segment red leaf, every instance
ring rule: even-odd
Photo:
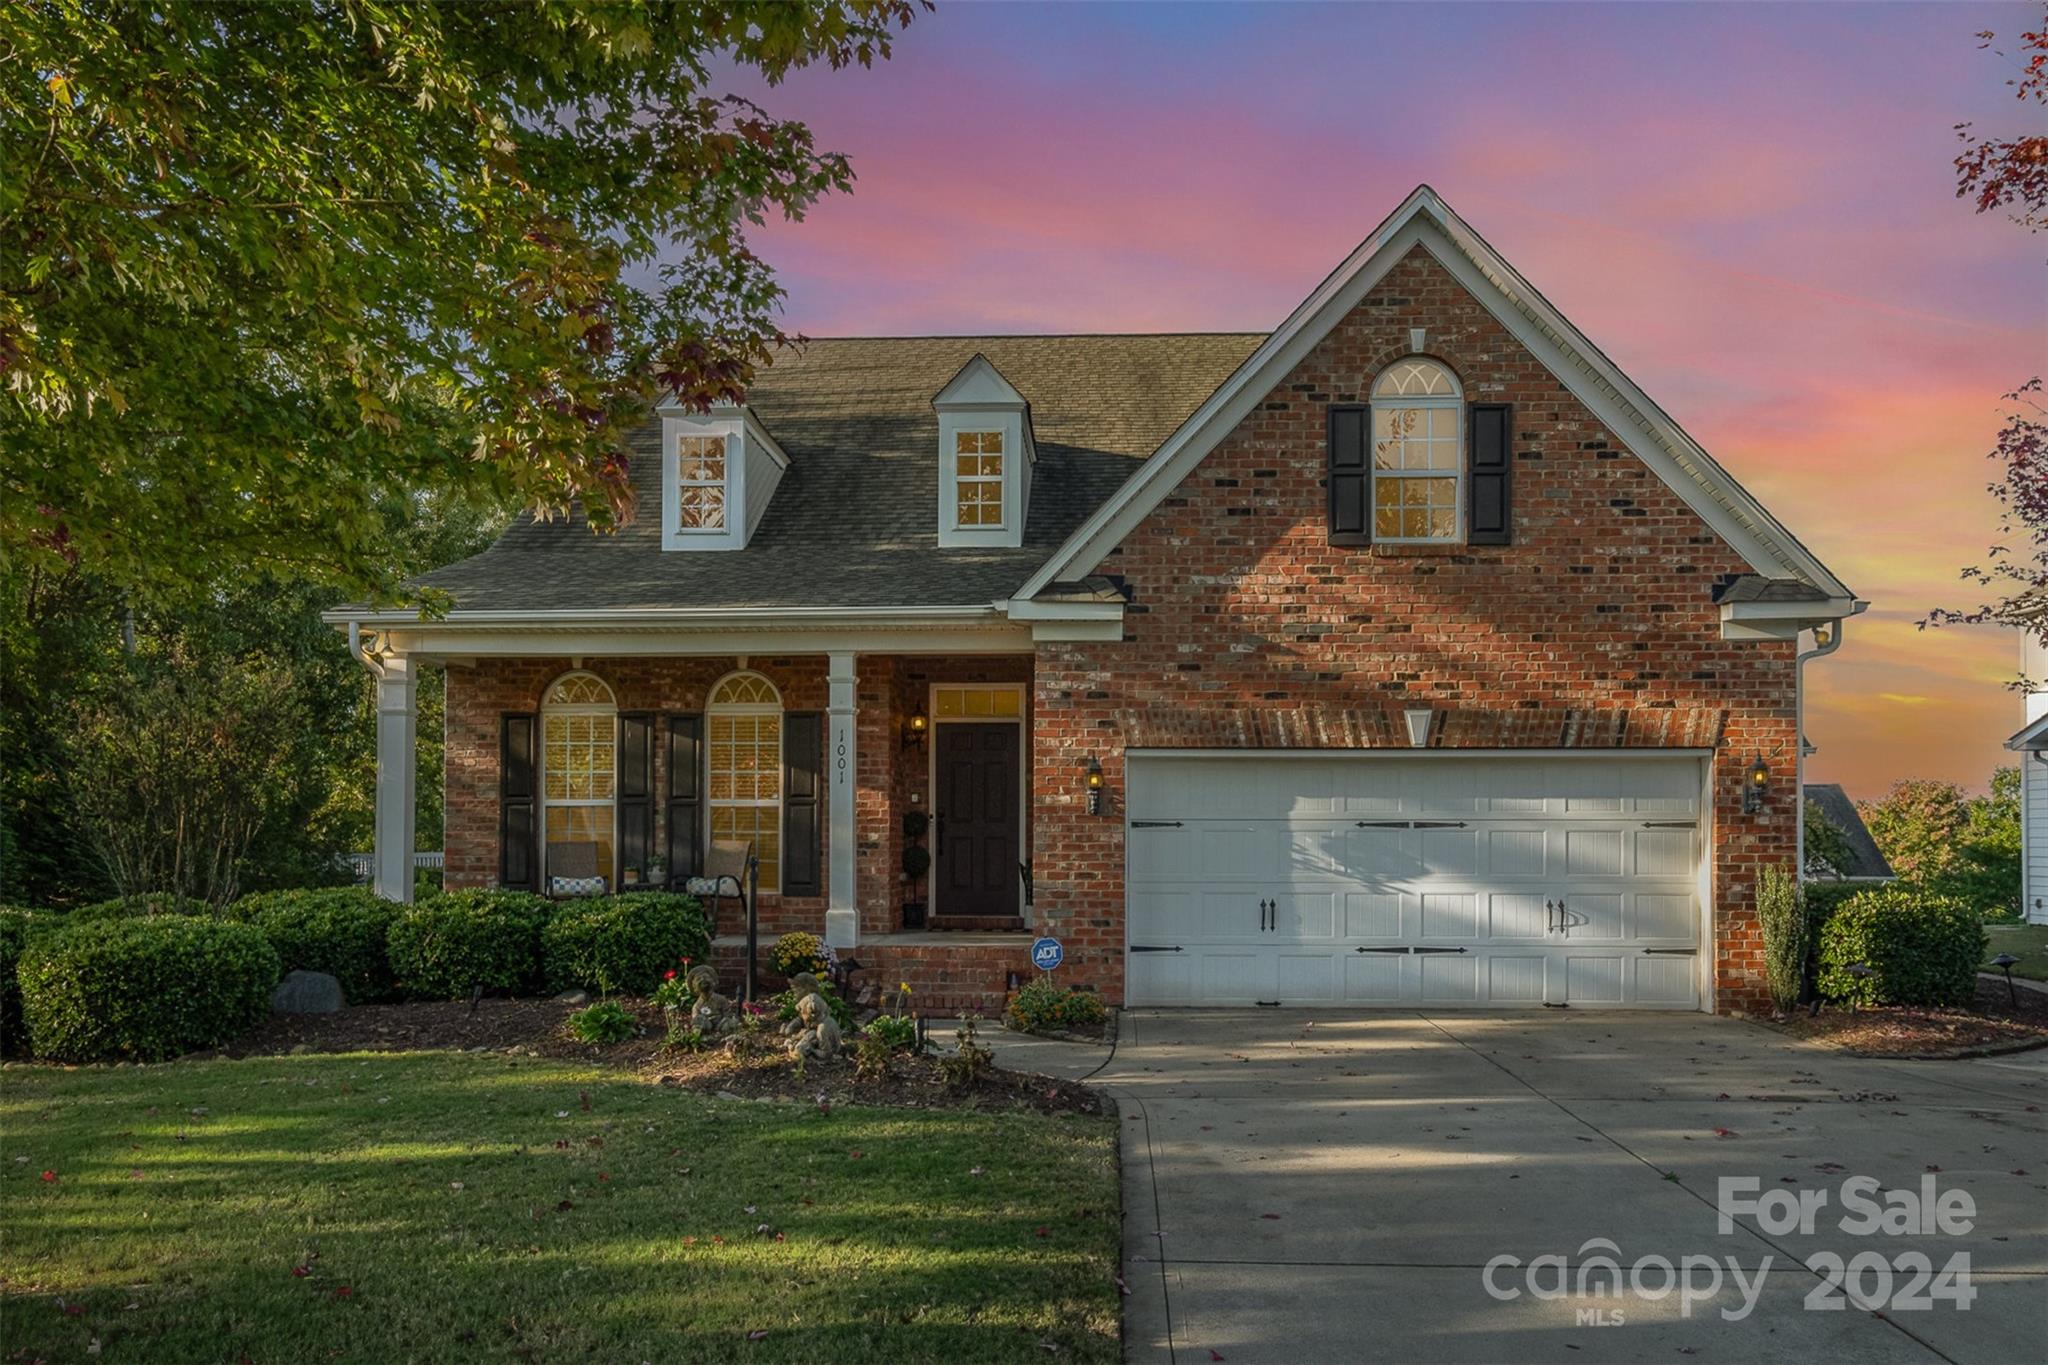
[[[1209,1352],[1210,1361],[1215,1362],[1225,1361],[1225,1357],[1219,1352],[1210,1347]]]
[[[1035,1236],[1042,1239],[1049,1237],[1049,1228],[1045,1226],[1040,1226],[1035,1229]]]
[[[1261,1220],[1280,1221],[1282,1217],[1275,1213],[1268,1212],[1260,1215]]]
[[[291,1275],[295,1278],[304,1278],[310,1275],[311,1271],[308,1265],[301,1264],[291,1268]]]
[[[338,1299],[347,1299],[352,1297],[353,1292],[350,1286],[345,1285],[337,1287],[334,1291],[334,1297]]]
[[[1717,1138],[1733,1138],[1739,1136],[1734,1130],[1723,1127],[1715,1127],[1712,1131]]]
[[[56,1183],[58,1179],[57,1174],[52,1170],[45,1170],[41,1172],[41,1180],[45,1183]]]
[[[850,1158],[858,1160],[863,1158],[864,1152],[859,1149],[851,1149],[849,1153]]]
[[[612,1179],[608,1172],[600,1172],[598,1176],[599,1181],[607,1183]]]

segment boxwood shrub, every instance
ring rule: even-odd
[[[462,999],[479,988],[489,993],[529,994],[542,985],[540,936],[550,916],[550,902],[526,892],[466,889],[450,892],[401,912],[393,919],[387,938],[388,960],[400,994],[416,999]]]
[[[1840,903],[1821,928],[1818,985],[1824,996],[1863,1005],[1885,1004],[1939,1006],[1965,1005],[1974,999],[1977,968],[1988,946],[1979,913],[1958,899],[1907,886],[1890,885],[1861,891]],[[1846,969],[1857,963],[1871,968],[1869,976],[1852,976]]]
[[[1090,993],[1062,988],[1046,977],[1038,977],[1026,983],[1010,1001],[1005,1017],[1008,1026],[1022,1032],[1033,1033],[1080,1032],[1100,1029],[1105,1019],[1105,1010],[1100,998]]]
[[[0,906],[0,1056],[20,1056],[27,1051],[27,1037],[22,1015],[21,996],[17,975],[19,961],[31,936],[48,931],[63,923],[58,916],[13,906]]]
[[[321,972],[336,976],[349,1003],[358,1004],[391,998],[396,985],[387,952],[391,926],[402,907],[359,886],[263,892],[244,897],[229,908],[229,916],[258,928],[277,952],[283,969]]]
[[[709,955],[711,924],[697,901],[689,896],[662,892],[643,892],[567,902],[559,906],[542,934],[546,983],[550,992],[584,986],[608,993],[650,994],[681,957],[703,962]]]
[[[80,922],[96,920],[121,919],[166,915],[202,915],[208,912],[205,902],[181,900],[167,893],[152,893],[145,895],[124,898],[120,897],[76,907],[67,912],[67,919]]]
[[[252,1029],[268,1013],[270,993],[281,974],[276,953],[256,928],[211,917],[165,915],[68,923],[48,933],[31,933],[17,972],[31,1047],[37,1057],[68,1061],[111,1059],[156,1061],[227,1042]]]

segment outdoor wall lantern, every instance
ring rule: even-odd
[[[1742,809],[1745,814],[1753,814],[1761,811],[1769,777],[1769,770],[1759,754],[1754,757],[1745,774],[1743,786]]]
[[[1092,753],[1086,760],[1084,768],[1084,784],[1087,802],[1087,813],[1091,816],[1100,815],[1101,811],[1104,781],[1103,773],[1099,761]]]
[[[1434,712],[1428,708],[1411,708],[1403,712],[1404,718],[1411,747],[1427,747]]]
[[[906,720],[902,736],[902,744],[904,748],[922,748],[925,744],[929,727],[928,718],[921,709],[915,710]]]

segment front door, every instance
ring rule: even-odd
[[[935,843],[934,913],[944,916],[1018,916],[1020,880],[1020,725],[1007,723],[947,723],[936,726]]]

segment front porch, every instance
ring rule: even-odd
[[[931,1008],[986,1008],[997,1004],[1036,927],[1030,892],[1034,659],[1027,632],[947,632],[920,648],[769,653],[671,643],[667,651],[588,653],[542,647],[464,654],[364,647],[364,660],[378,672],[380,744],[374,882],[383,896],[411,899],[413,679],[422,660],[446,665],[444,876],[446,887],[509,887],[562,895],[568,889],[680,888],[700,871],[713,842],[751,841],[761,862],[757,917],[762,940],[801,928],[931,997]],[[743,954],[740,910],[729,896],[717,912],[718,960],[736,969]]]

